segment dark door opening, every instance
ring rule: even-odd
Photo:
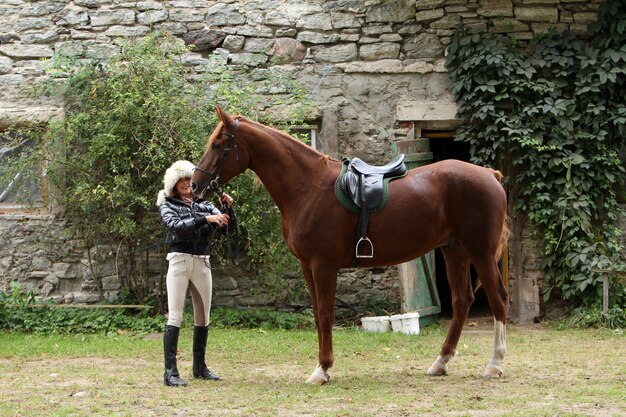
[[[447,130],[422,130],[421,135],[429,139],[430,149],[433,154],[433,162],[449,159],[456,159],[469,162],[470,158],[470,147],[468,143],[454,141],[455,132]],[[435,265],[437,289],[441,303],[441,316],[449,318],[452,314],[451,291],[447,280],[445,263],[441,249],[435,249]],[[486,295],[482,288],[475,293],[475,300],[470,309],[470,316],[482,316],[491,314]],[[471,277],[473,288],[477,286],[477,275],[473,267],[471,269]]]

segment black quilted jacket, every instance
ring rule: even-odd
[[[166,241],[170,248],[170,252],[178,252],[202,255],[206,254],[213,231],[216,225],[207,222],[205,216],[218,214],[222,213],[211,203],[202,199],[196,199],[191,207],[178,197],[166,197],[166,201],[159,206],[160,218],[161,222],[167,230],[167,236]]]

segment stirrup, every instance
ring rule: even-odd
[[[369,238],[367,237],[361,237],[358,241],[356,245],[355,252],[355,257],[358,258],[373,258],[374,255],[374,251],[373,244]],[[359,254],[359,246],[362,244],[360,243],[369,244],[370,249],[369,251],[369,255],[367,254],[362,254],[364,255]]]

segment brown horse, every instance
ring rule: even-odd
[[[507,201],[498,171],[455,160],[447,160],[410,170],[405,177],[389,183],[389,200],[383,211],[370,217],[368,236],[377,248],[372,259],[360,259],[360,267],[390,266],[417,258],[435,247],[443,251],[452,298],[453,316],[441,353],[427,371],[427,375],[443,375],[447,373],[447,363],[453,356],[474,297],[470,276],[470,264],[474,265],[494,316],[495,339],[492,357],[484,374],[488,377],[498,377],[503,374],[502,362],[506,350],[505,325],[508,292],[502,281],[497,262],[509,233],[506,224]],[[332,329],[334,323],[337,275],[340,268],[350,267],[353,262],[357,217],[342,206],[335,196],[334,185],[342,164],[282,132],[242,117],[232,118],[218,107],[220,122],[208,141],[205,152],[192,176],[192,188],[197,196],[213,190],[249,168],[258,175],[280,210],[283,236],[291,252],[299,259],[312,301],[319,342],[319,364],[306,382],[316,384],[327,383],[330,377],[327,371],[333,364]]]

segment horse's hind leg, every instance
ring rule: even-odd
[[[482,285],[486,292],[491,310],[494,316],[494,344],[492,357],[483,375],[489,378],[496,377],[500,377],[503,373],[502,363],[506,352],[506,311],[508,300],[508,293],[502,281],[501,275],[496,261],[492,259],[488,259],[484,261],[473,261],[475,267]]]
[[[445,260],[448,280],[451,291],[453,313],[450,326],[439,356],[427,371],[428,375],[436,376],[445,375],[448,369],[447,364],[450,359],[454,356],[457,345],[471,305],[475,299],[472,291],[469,271],[470,265],[470,259],[466,252],[459,246],[441,248]]]

